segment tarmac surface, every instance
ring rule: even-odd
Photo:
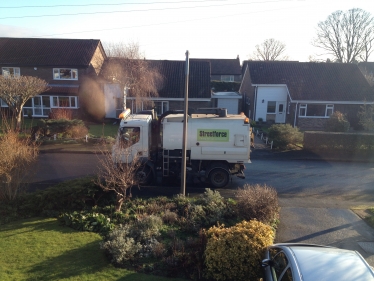
[[[370,265],[374,267],[374,231],[357,213],[350,209],[350,202],[340,202],[340,204],[332,204],[327,197],[325,200],[310,198],[285,198],[279,197],[280,211],[280,223],[277,230],[276,243],[284,243],[288,242],[297,243],[308,243],[325,245],[357,251],[365,258]],[[251,157],[252,160],[261,159],[286,160],[297,159],[320,161],[366,161],[361,159],[344,158],[343,155],[328,158],[324,155],[302,151],[276,152],[272,151],[260,138],[256,136],[254,147]],[[97,152],[98,147],[78,145],[44,145],[40,147],[40,153],[93,153]]]

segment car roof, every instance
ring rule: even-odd
[[[331,247],[317,245],[295,244],[279,244],[274,246],[276,246],[281,248],[290,255],[292,255],[302,276],[302,280],[306,281],[319,280],[337,280],[342,281],[347,280],[374,280],[374,273],[368,264],[358,252]]]

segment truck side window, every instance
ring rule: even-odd
[[[135,144],[140,141],[140,127],[122,127],[120,130],[120,137],[119,141],[120,143],[120,147],[124,148]]]

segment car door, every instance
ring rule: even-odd
[[[270,258],[265,269],[265,280],[268,281],[293,281],[292,269],[291,269],[289,261],[286,255],[281,249],[275,248],[271,248],[269,251],[269,256]]]

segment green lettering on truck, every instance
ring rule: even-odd
[[[197,129],[197,141],[201,141],[220,142],[228,142],[229,140],[229,130],[213,129]]]

